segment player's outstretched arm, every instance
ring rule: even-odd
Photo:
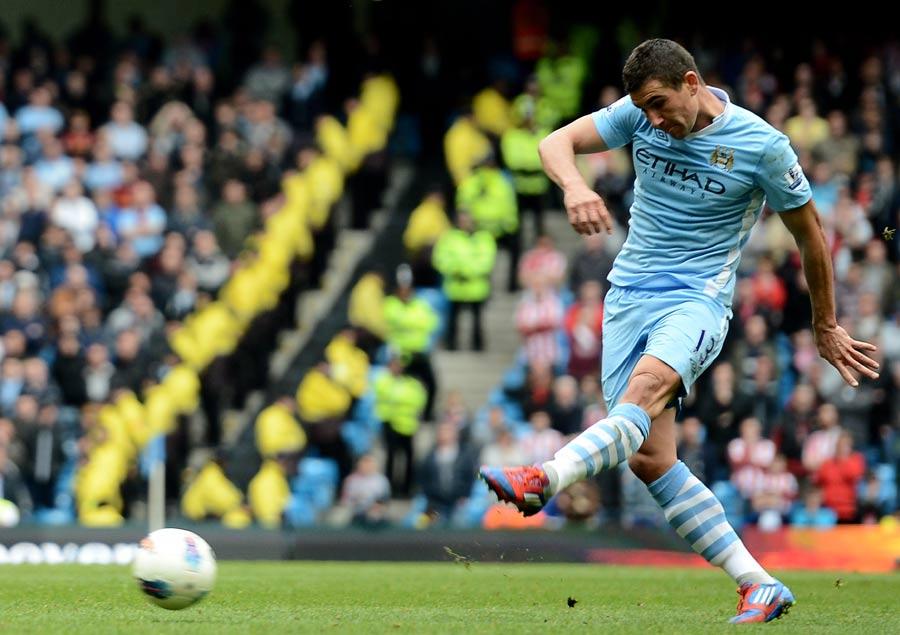
[[[575,165],[575,154],[591,153],[604,151],[608,148],[597,131],[591,116],[586,115],[555,131],[542,140],[539,150],[545,172],[564,191],[564,202],[570,223],[578,233],[588,235],[605,231],[612,234],[613,224],[612,218],[600,196],[586,183]]]
[[[877,349],[873,344],[853,339],[836,321],[833,274],[830,256],[820,220],[814,204],[811,200],[801,207],[779,214],[783,221],[796,240],[801,254],[804,272],[810,292],[813,316],[813,331],[819,354],[836,368],[847,383],[854,387],[858,386],[857,375],[864,375],[873,379],[878,378],[879,364],[865,353]]]

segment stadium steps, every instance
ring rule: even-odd
[[[348,230],[350,210],[344,198],[335,213],[339,215],[339,226],[344,227],[339,232],[335,248],[329,256],[328,265],[323,274],[321,288],[309,290],[300,295],[296,314],[298,321],[295,329],[281,333],[278,348],[270,358],[269,375],[272,380],[280,379],[286,372],[291,362],[307,343],[320,321],[328,316],[336,302],[347,286],[359,262],[369,251],[375,237],[388,221],[388,210],[392,209],[400,192],[407,188],[414,175],[412,166],[401,164],[394,166],[390,173],[388,185],[383,196],[383,207],[372,214],[370,228],[366,230]]]
[[[415,174],[414,166],[399,161],[391,170],[388,184],[382,199],[382,208],[372,212],[369,230],[349,230],[351,212],[348,195],[343,196],[335,208],[339,230],[334,248],[329,255],[327,266],[323,274],[320,288],[303,291],[297,301],[297,323],[293,329],[286,329],[279,334],[278,346],[269,359],[269,373],[270,385],[278,384],[296,358],[316,332],[316,327],[332,313],[334,306],[346,289],[360,261],[369,253],[374,239],[389,220],[389,210],[393,209],[401,192],[408,188]],[[236,444],[255,416],[266,403],[266,389],[253,391],[248,397],[244,409],[240,411],[226,411],[223,415],[223,441],[226,446]]]
[[[483,311],[483,316],[486,352],[436,350],[434,356],[434,364],[439,383],[438,408],[442,405],[447,394],[453,390],[461,390],[466,404],[473,412],[486,404],[490,393],[497,385],[505,371],[515,360],[521,341],[515,326],[515,313],[520,294],[511,294],[506,291],[507,273],[509,269],[509,259],[506,251],[499,251],[492,277],[493,293]],[[547,210],[544,220],[546,229],[561,250],[570,258],[580,249],[581,239],[571,228],[563,210]],[[465,311],[460,318],[457,341],[461,349],[470,347],[471,315]],[[531,247],[535,240],[530,217],[526,217],[524,225],[525,238],[522,244]]]

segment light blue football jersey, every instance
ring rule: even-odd
[[[649,289],[694,288],[730,307],[742,250],[766,200],[775,211],[791,210],[805,204],[811,197],[810,188],[787,137],[752,112],[731,103],[725,91],[710,87],[726,108],[710,125],[680,141],[653,127],[628,96],[592,114],[597,131],[610,149],[633,143],[632,155],[636,176],[628,237],[615,261],[609,281],[617,286]]]

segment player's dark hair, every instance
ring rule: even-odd
[[[645,41],[636,47],[627,58],[623,68],[623,82],[626,92],[631,93],[640,89],[648,80],[655,79],[661,82],[664,86],[675,89],[680,88],[683,82],[684,74],[688,71],[693,71],[699,74],[694,58],[685,48],[671,40],[658,38]]]

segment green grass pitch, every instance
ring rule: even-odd
[[[174,613],[152,606],[138,590],[127,568],[108,566],[0,566],[0,633],[156,633],[346,633],[527,633],[608,631],[617,633],[730,632],[735,628],[727,624],[737,600],[733,585],[720,571],[616,567],[589,565],[452,563],[406,564],[370,563],[222,562],[215,590],[199,604]],[[787,617],[767,626],[781,632],[848,633],[900,633],[900,576],[785,572],[782,578],[798,596],[798,603]],[[569,608],[569,597],[577,601]]]

